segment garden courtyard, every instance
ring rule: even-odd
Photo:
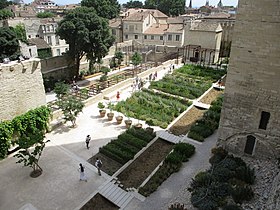
[[[29,176],[30,168],[22,167],[16,163],[17,159],[11,156],[0,162],[0,209],[12,209],[17,210],[40,209],[91,209],[84,206],[91,198],[97,196],[101,200],[99,193],[102,192],[103,188],[115,178],[109,175],[119,170],[121,166],[117,167],[115,171],[107,174],[108,168],[110,161],[106,162],[105,157],[99,154],[99,148],[105,145],[122,133],[126,130],[125,124],[118,124],[114,121],[109,121],[105,118],[100,118],[97,106],[98,101],[84,108],[84,109],[77,119],[77,127],[71,128],[69,123],[60,126],[45,136],[50,140],[43,153],[40,163],[43,169],[43,174],[37,178],[32,178]],[[181,141],[195,146],[195,154],[190,158],[188,162],[184,162],[179,172],[172,174],[156,191],[146,198],[135,192],[129,193],[129,198],[122,208],[127,210],[136,209],[150,210],[167,209],[170,204],[177,202],[184,203],[189,210],[193,208],[190,202],[190,193],[187,189],[191,180],[196,173],[209,167],[208,160],[210,156],[211,148],[215,146],[216,142],[216,133],[205,139],[203,143],[195,141],[180,133],[177,138]],[[157,116],[152,119],[138,120],[132,117],[139,118],[141,117],[133,115],[133,109],[129,114],[134,124],[141,122],[144,128],[150,126],[156,131],[157,136],[165,130],[170,128],[176,118],[185,111],[192,104],[187,100],[180,99],[182,103],[178,104],[173,103],[177,108],[178,113],[175,111],[168,114],[174,119],[162,119],[166,124],[159,119],[153,121]],[[171,90],[166,94],[174,94],[176,91],[180,93],[180,97],[188,97],[188,99],[198,98],[210,87],[212,82],[206,81],[202,93],[190,88],[194,92],[190,93],[171,87],[167,83],[172,77],[167,75],[168,68],[162,68],[158,73],[157,81],[166,76],[162,83],[153,82],[152,86],[157,87],[157,91]],[[98,154],[104,162],[104,170],[101,177],[97,174],[97,169],[87,161]],[[128,99],[132,93],[131,85],[127,85],[118,90],[120,93],[120,101]],[[85,164],[85,171],[88,181],[84,182],[79,181],[79,163]],[[87,135],[91,135],[90,147],[87,151],[85,144],[85,139]],[[109,95],[112,101],[116,101],[116,94],[117,90],[113,90]],[[170,152],[167,146],[160,144],[160,148],[166,147],[166,155]],[[200,82],[196,77],[189,80],[195,80],[198,86]],[[152,92],[152,90],[148,89],[145,91],[137,94]],[[106,205],[99,209],[114,209],[114,207],[107,208]],[[125,175],[119,173],[121,180]],[[169,105],[162,104],[167,110]],[[146,170],[144,166],[139,173]],[[212,90],[209,95],[215,95]],[[204,100],[210,103],[207,97]],[[165,103],[162,99],[159,103]],[[178,72],[182,74],[185,72]],[[179,80],[178,83],[183,82]]]

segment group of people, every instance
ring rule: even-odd
[[[80,174],[80,181],[83,181],[87,182],[87,176],[85,174],[85,166],[81,163],[79,164],[79,168],[78,170]],[[95,166],[97,169],[99,175],[101,176],[101,172],[102,164],[103,164],[101,160],[97,157],[95,162]],[[90,148],[89,144],[91,140],[91,136],[87,134],[85,142],[87,150],[88,149]]]
[[[157,76],[157,70],[153,75],[152,72],[149,76],[149,81],[156,80]]]
[[[144,82],[140,77],[139,79],[138,74],[133,82],[132,87],[132,92],[136,91],[137,90],[142,90],[140,89],[144,86]]]

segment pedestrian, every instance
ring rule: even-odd
[[[157,70],[154,75],[155,78],[157,78]]]
[[[97,156],[96,160],[95,165],[98,171],[98,173],[101,177],[101,170],[100,170],[102,167],[102,162]]]
[[[79,165],[80,179],[80,181],[84,181],[87,182],[87,179],[85,175],[85,169],[83,165],[82,164],[81,162]]]
[[[121,92],[117,91],[117,94],[116,97],[118,101],[120,98],[120,93]]]
[[[219,78],[218,83],[218,84],[220,88],[222,84],[222,80],[220,79]]]
[[[152,79],[152,75],[153,77],[152,72],[149,76],[149,81],[153,80]]]
[[[86,141],[86,146],[88,150],[89,148],[89,143],[91,139],[90,135],[87,135],[86,139],[85,143]]]

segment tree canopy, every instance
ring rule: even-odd
[[[135,52],[132,57],[131,59],[132,63],[135,67],[141,63],[142,61],[142,56],[139,54],[141,53]]]
[[[77,78],[79,74],[79,67],[81,58],[85,55],[87,55],[87,58],[94,62],[100,62],[103,57],[107,54],[114,41],[114,37],[112,35],[108,25],[108,21],[103,18],[98,16],[95,10],[96,9],[84,7],[80,7],[73,10],[68,13],[58,25],[56,33],[61,39],[65,39],[66,43],[69,44],[69,48],[68,55],[75,60],[75,70],[74,74]]]
[[[159,10],[165,14],[171,16],[177,16],[185,13],[185,0],[145,0],[144,8],[151,9],[157,9]]]
[[[117,0],[82,0],[81,2],[81,6],[90,7],[94,8],[95,9],[98,16],[108,19],[112,19],[118,16],[119,16],[120,10],[120,5]]]
[[[11,1],[4,0],[0,0],[0,10],[5,8],[12,4],[14,3]]]
[[[12,57],[16,57],[19,49],[19,45],[16,32],[15,31],[12,27],[1,27],[0,30],[0,47],[1,45],[0,52],[0,59],[6,58],[7,57],[11,59],[15,59]]]
[[[14,15],[10,10],[6,9],[0,9],[0,20],[8,19],[9,18],[14,16]]]
[[[49,18],[54,17],[54,14],[50,12],[40,12],[39,14],[38,12],[36,16],[39,18]]]
[[[143,3],[140,1],[136,0],[132,1],[134,0],[130,0],[129,2],[123,4],[123,7],[126,8],[143,8]]]

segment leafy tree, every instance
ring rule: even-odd
[[[65,82],[58,82],[55,84],[54,91],[55,95],[56,93],[56,97],[60,99],[61,98],[69,93],[70,86],[69,85],[64,83]]]
[[[17,39],[17,35],[12,27],[1,27],[0,30],[0,47],[0,59],[2,59],[6,57],[12,57],[16,55],[19,49],[19,44]]]
[[[19,158],[19,160],[15,163],[22,163],[25,165],[23,166],[27,166],[32,167],[33,171],[30,176],[35,176],[39,171],[39,176],[43,170],[42,169],[39,165],[39,160],[41,156],[46,144],[50,140],[44,140],[44,133],[39,130],[35,133],[31,134],[27,136],[26,135],[22,136],[21,141],[18,142],[19,144],[20,149],[18,153],[13,156]],[[33,146],[35,148],[30,148]]]
[[[0,158],[4,158],[7,154],[9,148],[10,148],[13,131],[13,128],[10,122],[11,121],[3,121],[5,122],[0,122]]]
[[[140,1],[136,0],[132,1],[134,0],[130,0],[130,1],[124,4],[123,5],[124,8],[143,8],[143,3]]]
[[[120,5],[117,0],[82,0],[81,2],[81,6],[90,7],[94,8],[95,9],[98,16],[108,19],[112,19],[118,16],[119,16],[120,10]]]
[[[14,16],[14,15],[10,10],[6,9],[1,9],[0,12],[0,20],[8,19],[9,18]]]
[[[0,9],[4,9],[10,5],[14,3],[11,1],[4,0],[0,0]]]
[[[181,14],[184,14],[185,2],[184,0],[145,0],[145,3],[144,8],[151,9],[157,9],[164,13],[165,14],[171,16],[177,16]]]
[[[62,110],[64,117],[65,122],[70,121],[72,121],[71,122],[74,128],[76,125],[76,119],[79,113],[82,112],[83,109],[85,105],[84,104],[80,99],[75,96],[69,94],[59,99],[57,102],[58,107]]]
[[[79,71],[80,61],[85,54],[88,59],[94,62],[100,62],[102,59],[108,52],[114,41],[114,39],[110,31],[107,20],[98,16],[93,8],[80,7],[73,10],[69,12],[59,24],[56,33],[57,35],[66,40],[67,44],[69,44],[69,49],[68,53],[75,63],[74,75],[77,77],[79,76]]]
[[[54,17],[54,14],[50,12],[40,12],[39,14],[38,12],[36,16],[39,18],[50,18]]]
[[[124,58],[124,56],[123,52],[119,51],[116,52],[114,57],[117,59],[117,63],[120,70],[121,61],[122,62]]]
[[[133,67],[135,67],[141,63],[142,61],[142,56],[139,54],[141,53],[135,52],[133,55],[131,60],[133,65],[135,66]]]
[[[24,24],[20,23],[21,24],[17,24],[14,28],[15,34],[16,32],[17,39],[23,41],[23,42],[27,42],[26,32]]]

